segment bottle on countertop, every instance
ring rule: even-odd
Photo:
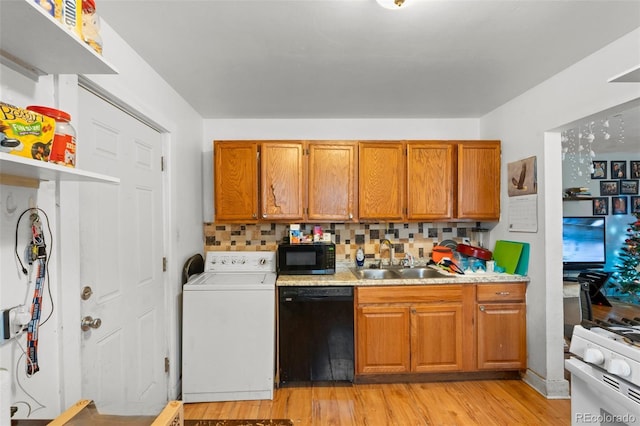
[[[357,267],[363,267],[364,265],[364,261],[365,257],[363,249],[361,247],[357,249],[356,254],[356,263]]]

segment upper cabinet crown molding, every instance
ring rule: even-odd
[[[39,76],[49,74],[117,74],[115,68],[76,35],[49,14],[32,0],[0,0],[0,63],[37,81]]]

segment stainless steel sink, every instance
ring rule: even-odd
[[[434,278],[442,278],[445,276],[433,268],[405,268],[403,269],[393,270],[400,278],[405,279],[411,279]]]
[[[355,276],[360,279],[372,279],[376,280],[389,279],[397,279],[401,277],[394,271],[387,269],[361,269],[359,270],[352,270]]]
[[[438,271],[431,268],[397,268],[389,269],[383,268],[381,269],[352,269],[352,271],[357,278],[362,279],[380,280],[391,279],[415,279],[438,278],[442,278],[445,276]]]

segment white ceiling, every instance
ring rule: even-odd
[[[374,0],[230,0],[187,1],[183,0],[101,0],[97,3],[99,15],[118,33],[183,97],[205,118],[447,118],[480,117],[625,34],[640,26],[640,1],[590,0],[511,1],[405,0],[414,3],[404,10],[390,11],[379,7]]]

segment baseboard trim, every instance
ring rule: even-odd
[[[546,398],[549,399],[566,399],[570,398],[570,393],[569,382],[564,379],[551,381],[542,377],[530,369],[527,369],[522,378],[522,380]]]

